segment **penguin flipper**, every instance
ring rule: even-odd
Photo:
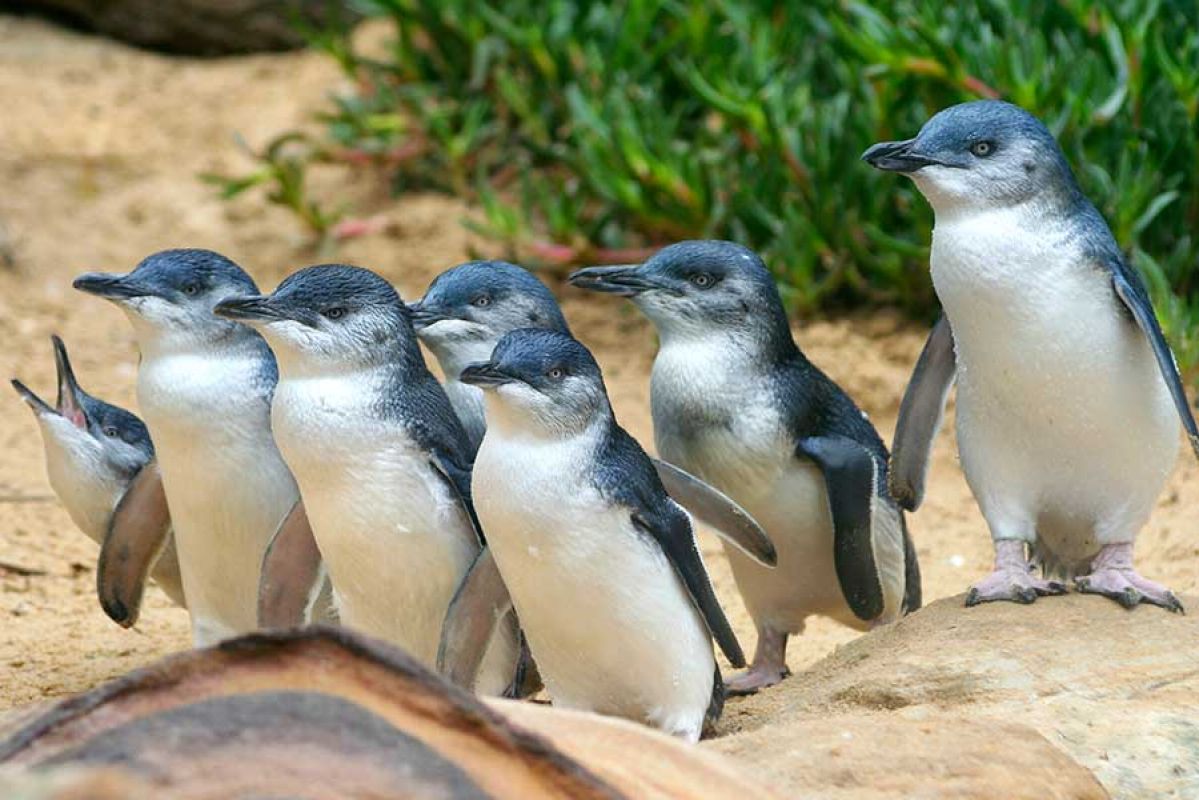
[[[479,521],[473,505],[471,490],[471,471],[469,467],[463,467],[442,451],[434,450],[432,454],[431,465],[443,478],[451,492],[466,514],[474,531],[480,546],[486,547],[486,541],[482,527]]]
[[[297,627],[306,624],[310,619],[312,608],[325,582],[325,570],[320,552],[302,500],[298,500],[282,520],[267,546],[263,557],[258,592],[257,618],[259,627],[264,629]]]
[[[777,565],[777,552],[770,538],[752,516],[730,498],[705,482],[676,466],[655,458],[650,458],[668,494],[695,517],[711,527],[723,539],[760,564],[771,568]]]
[[[114,509],[100,553],[97,569],[97,590],[101,606],[109,617],[123,627],[132,627],[138,619],[147,579],[171,532],[171,520],[161,476],[156,461],[151,460],[137,473]]]
[[[744,667],[746,663],[743,651],[714,591],[698,550],[688,516],[679,505],[667,500],[661,511],[645,509],[632,511],[631,518],[634,526],[651,536],[661,548],[699,611],[712,637],[733,666],[739,668]]]
[[[896,501],[906,510],[913,511],[922,503],[933,442],[942,422],[949,391],[956,372],[953,335],[947,318],[943,315],[933,327],[917,362],[901,403],[893,446],[888,488]]]
[[[510,595],[489,548],[483,547],[457,589],[447,609],[437,655],[437,671],[457,685],[472,691],[489,644],[499,623],[513,608]]]
[[[1176,362],[1154,312],[1146,289],[1138,276],[1120,261],[1110,264],[1113,284],[1116,293],[1149,341],[1160,371],[1173,399],[1181,421],[1195,455],[1199,458],[1199,429],[1193,416]]]
[[[874,554],[872,517],[878,470],[877,462],[866,449],[853,440],[836,436],[819,436],[800,439],[797,450],[819,465],[825,479],[834,529],[834,563],[839,582],[849,607],[858,618],[867,621],[875,620],[883,613],[885,606],[884,592]]]

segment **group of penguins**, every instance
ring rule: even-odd
[[[995,572],[969,590],[967,605],[1064,593],[1068,576],[1079,590],[1182,611],[1174,593],[1134,572],[1131,547],[1176,459],[1179,416],[1194,446],[1199,441],[1180,378],[1139,277],[1125,262],[1104,221],[1081,193],[1049,130],[1027,112],[1003,102],[982,101],[951,107],[933,117],[913,140],[875,144],[862,158],[876,168],[910,175],[937,214],[930,268],[945,313],[929,337],[902,402],[893,455],[851,398],[800,352],[771,274],[756,254],[730,241],[686,241],[662,249],[642,264],[583,268],[568,278],[573,287],[627,297],[653,322],[660,340],[650,383],[656,460],[616,422],[597,360],[572,334],[550,290],[524,268],[500,261],[466,262],[439,275],[418,302],[405,303],[387,281],[367,269],[336,264],[302,268],[265,295],[238,265],[211,250],[182,249],[153,253],[128,274],[82,274],[74,288],[113,302],[127,314],[141,353],[136,389],[143,420],[84,392],[57,337],[58,398],[53,407],[14,380],[41,425],[50,482],[78,527],[102,545],[96,579],[102,608],[122,626],[135,623],[147,578],[188,609],[197,646],[261,628],[332,620],[392,643],[481,695],[525,696],[543,685],[555,705],[626,717],[694,741],[718,718],[726,693],[751,693],[786,677],[786,641],[814,614],[863,630],[895,620],[921,605],[920,572],[903,513],[922,501],[930,452],[952,383],[957,382],[957,430],[962,466],[995,541]],[[749,669],[723,680],[712,642],[735,668],[747,663],[699,556],[692,515],[718,532],[758,637]],[[426,368],[421,342],[440,362],[444,385]]]

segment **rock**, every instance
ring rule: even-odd
[[[776,796],[765,788],[772,785],[760,776],[752,777],[732,760],[627,720],[590,713],[556,708],[546,705],[508,700],[489,700],[489,704],[511,721],[545,737],[564,753],[586,765],[607,782],[638,800],[690,800],[740,798],[767,800]]]
[[[1092,774],[1028,726],[997,721],[982,722],[938,717],[921,721],[870,713],[838,713],[834,714],[800,714],[744,734],[713,741],[711,747],[745,762],[766,784],[787,795],[830,800],[993,800],[1101,800],[1109,796]]]
[[[1105,796],[1088,772],[1115,798],[1199,798],[1199,627],[1193,619],[1144,605],[1129,612],[1106,598],[1073,594],[1039,600],[1031,606],[997,603],[966,609],[961,596],[939,601],[894,625],[870,633],[841,648],[809,670],[757,696],[729,702],[721,728],[728,735],[708,745],[771,777],[771,786],[821,797],[1055,797],[1084,798]],[[1183,598],[1192,607],[1199,607],[1198,598]]]
[[[172,53],[195,55],[218,55],[294,49],[306,43],[294,22],[317,27],[340,21],[348,22],[358,18],[346,2],[329,2],[322,0],[126,0],[17,0],[16,8],[38,11],[131,44]]]

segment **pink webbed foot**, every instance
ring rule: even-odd
[[[753,660],[748,670],[732,676],[725,681],[725,692],[730,695],[743,695],[752,694],[763,688],[777,684],[791,674],[785,663],[785,654],[787,634],[767,628],[758,628],[758,640]]]
[[[1024,551],[1024,542],[1016,540],[1000,540],[995,543],[996,556],[994,571],[986,578],[974,585],[968,592],[965,605],[969,607],[988,602],[1003,601],[1031,604],[1039,596],[1064,594],[1067,590],[1063,583],[1035,577]]]
[[[1106,545],[1092,563],[1092,572],[1088,575],[1076,577],[1075,584],[1079,592],[1104,595],[1116,601],[1126,608],[1131,609],[1142,603],[1156,605],[1176,613],[1185,613],[1184,607],[1175,594],[1166,587],[1140,576],[1132,566],[1132,543]]]

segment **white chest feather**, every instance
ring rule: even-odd
[[[138,400],[155,445],[173,522],[182,576],[197,643],[256,629],[257,590],[262,556],[271,535],[298,497],[296,485],[279,454],[271,434],[267,399],[257,381],[258,363],[255,358],[204,353],[167,355],[143,359],[138,378]]]
[[[444,384],[444,388],[453,408],[463,425],[473,446],[477,448],[486,430],[485,407],[483,392],[477,387],[465,384],[456,379],[447,379]]]
[[[583,476],[596,442],[594,431],[566,441],[507,435],[493,423],[480,450],[474,472],[474,499],[497,563],[510,590],[533,653],[555,704],[624,716],[693,738],[698,737],[711,696],[715,664],[708,632],[677,575],[656,543],[633,527],[628,509],[611,506]]]
[[[428,665],[435,661],[442,622],[451,597],[479,548],[468,519],[431,462],[431,455],[416,445],[399,422],[382,419],[372,405],[381,390],[380,379],[364,372],[355,376],[284,378],[277,388],[273,409],[275,432],[282,452],[295,474],[321,551],[329,570],[342,621],[407,649]]]
[[[1100,539],[1119,528],[1124,536],[1141,525],[1175,458],[1178,422],[1145,336],[1123,310],[1104,267],[1088,263],[1078,241],[1031,210],[1018,208],[959,217],[935,227],[931,263],[935,287],[953,328],[958,366],[958,432],[964,470],[992,526],[1037,527],[1043,537],[1060,540],[1097,535]],[[1054,549],[1095,549],[1096,541],[1085,542],[1056,541]],[[1006,535],[1023,538],[1026,532],[1008,531]]]
[[[98,442],[63,417],[47,415],[39,418],[46,460],[47,476],[52,487],[78,528],[97,543],[103,541],[113,509],[127,486],[127,482],[105,462],[101,446]]]
[[[773,570],[761,567],[734,548],[725,547],[738,586],[755,621],[781,631],[798,632],[807,616],[822,613],[849,624],[858,624],[846,604],[832,564],[832,523],[823,476],[815,465],[797,458],[767,381],[736,361],[737,353],[719,339],[708,344],[665,344],[654,362],[651,397],[656,445],[660,456],[706,480],[733,498],[761,524],[777,547],[778,564]]]

